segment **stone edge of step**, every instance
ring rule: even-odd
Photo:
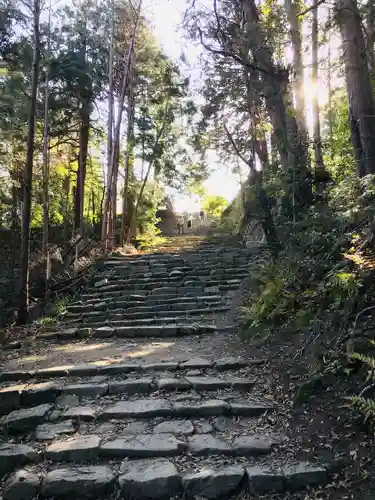
[[[91,363],[61,367],[43,368],[36,370],[18,370],[2,371],[0,374],[0,382],[9,382],[26,381],[30,379],[45,379],[57,377],[102,375],[113,374],[119,375],[133,372],[164,371],[173,371],[195,369],[215,369],[219,371],[235,370],[243,368],[261,365],[265,363],[265,359],[262,358],[249,360],[244,360],[233,358],[220,358],[212,362],[206,359],[200,358],[193,358],[188,360],[175,362],[171,360],[162,361],[154,363],[124,363],[100,366]],[[2,390],[0,387],[0,395]]]
[[[259,466],[233,466],[217,469],[208,468],[195,473],[179,472],[173,462],[164,459],[150,461],[124,462],[117,474],[110,466],[61,467],[50,470],[44,475],[26,470],[19,470],[10,475],[4,486],[3,500],[15,500],[20,497],[20,492],[23,492],[23,498],[33,498],[39,494],[46,498],[54,497],[58,498],[77,493],[78,488],[84,495],[120,492],[124,490],[128,491],[129,487],[139,500],[146,498],[152,499],[173,497],[179,494],[202,497],[213,499],[227,495],[227,497],[239,491],[248,491],[252,494],[300,490],[310,486],[316,486],[326,484],[332,474],[331,466],[326,464],[319,465],[306,462],[288,462],[278,468]]]

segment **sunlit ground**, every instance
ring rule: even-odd
[[[165,359],[171,356],[178,356],[179,352],[174,352],[175,342],[126,342],[116,339],[112,342],[99,342],[89,343],[85,341],[78,343],[70,343],[63,345],[49,345],[37,346],[34,352],[25,353],[17,356],[15,352],[13,358],[4,363],[4,368],[9,369],[31,369],[53,367],[66,368],[73,364],[92,363],[98,366],[103,366],[128,360],[142,359],[148,362]],[[184,352],[181,352],[179,358],[184,358]]]

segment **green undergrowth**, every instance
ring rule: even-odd
[[[294,223],[276,218],[276,224],[283,250],[272,260],[267,252],[252,262],[250,292],[240,310],[241,333],[243,338],[253,343],[258,343],[278,335],[294,336],[304,339],[301,347],[296,347],[308,360],[311,378],[297,397],[301,401],[322,386],[321,382],[327,375],[351,376],[353,364],[364,363],[369,365],[368,350],[369,340],[374,334],[371,327],[371,319],[375,313],[371,308],[375,303],[375,224],[375,176],[368,176],[361,180],[353,178],[329,188],[319,197],[319,201]],[[368,404],[368,394],[364,399],[357,395],[352,395],[351,404],[375,422],[375,403]]]

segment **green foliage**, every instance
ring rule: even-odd
[[[224,211],[229,205],[229,203],[224,197],[216,195],[209,195],[204,198],[203,204],[203,208],[207,215],[216,219],[220,218]]]
[[[332,102],[332,106],[331,110],[324,110],[325,126],[323,131],[327,137],[325,147],[324,162],[327,169],[331,174],[333,178],[336,182],[347,181],[349,177],[355,174],[355,160],[352,145],[350,139],[350,133],[348,117],[349,115],[347,96],[345,90],[339,90],[333,95]],[[330,118],[332,125],[332,136],[329,138],[328,121]]]
[[[352,396],[347,398],[352,407],[360,412],[365,418],[365,422],[369,421],[373,426],[375,422],[375,399],[367,398],[359,396]]]
[[[67,307],[72,301],[72,297],[67,295],[65,295],[55,299],[52,303],[50,303],[46,310],[46,318],[50,317],[55,318],[55,317],[60,316],[66,313],[67,311]],[[49,320],[45,318],[43,322],[49,322]]]

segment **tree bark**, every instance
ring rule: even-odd
[[[374,52],[375,30],[375,9],[374,0],[368,0],[366,8],[366,32],[367,30],[366,44],[368,64],[371,75],[373,76],[374,72],[375,62]]]
[[[122,112],[128,87],[130,67],[134,48],[135,39],[137,32],[140,15],[142,4],[142,0],[139,0],[139,3],[135,15],[134,23],[127,53],[124,57],[125,68],[119,100],[119,111],[116,122],[114,132],[114,141],[111,150],[110,180],[107,186],[103,212],[102,233],[102,242],[105,246],[108,238],[108,229],[109,210],[111,205],[112,187],[113,185],[115,172],[114,171],[116,158],[120,148],[120,132],[122,120]]]
[[[34,45],[33,54],[32,73],[31,96],[28,120],[27,151],[26,162],[24,170],[23,187],[24,192],[23,199],[23,210],[21,240],[20,275],[19,292],[19,303],[17,320],[18,324],[25,324],[28,318],[29,286],[28,280],[29,276],[29,254],[31,209],[32,187],[33,169],[36,108],[40,55],[40,0],[34,0],[33,7],[33,27]]]
[[[107,142],[107,187],[112,181],[112,166],[111,161],[112,157],[113,137],[113,128],[114,106],[114,69],[113,65],[114,55],[114,5],[112,1],[110,6],[111,12],[111,30],[109,50],[109,62],[108,75],[109,81],[108,104]],[[105,228],[103,229],[108,235],[112,232],[109,227],[110,222],[109,217],[105,217],[105,222],[104,220]],[[108,237],[105,241],[106,251],[108,244]]]
[[[293,77],[295,100],[295,109],[298,128],[301,134],[307,136],[307,132],[305,110],[304,81],[304,72],[302,56],[301,18],[298,15],[300,8],[299,2],[292,0],[285,0],[285,4],[289,25],[289,31],[293,54]]]
[[[320,123],[320,115],[318,95],[318,0],[313,0],[312,21],[312,79],[313,89],[314,89],[312,102],[313,128],[314,147],[315,167],[315,176],[316,180],[325,176],[325,170],[322,151]]]
[[[128,110],[127,137],[127,147],[125,161],[124,182],[122,204],[121,224],[120,241],[120,245],[124,245],[126,233],[126,219],[128,208],[129,180],[132,172],[134,149],[134,121],[135,103],[133,86],[131,83],[129,87]],[[143,174],[140,180],[143,181]]]
[[[77,187],[75,193],[75,230],[79,229],[82,235],[84,231],[83,209],[84,205],[85,186],[86,170],[88,152],[88,148],[90,124],[90,116],[91,100],[88,98],[84,98],[82,102],[82,106],[80,114],[81,120],[79,134],[79,155],[78,160],[77,183]]]
[[[336,14],[340,29],[342,41],[343,56],[346,74],[346,80],[349,102],[351,134],[352,142],[356,153],[358,177],[375,173],[375,109],[364,38],[361,23],[361,19],[356,0],[336,0]]]
[[[287,106],[292,104],[288,101],[288,73],[285,69],[276,67],[260,25],[259,14],[254,0],[240,0],[247,28],[249,44],[251,43],[254,62],[258,65],[262,83],[262,88],[266,106],[268,111],[276,138],[281,163],[288,177],[286,190],[287,196],[291,197],[292,207],[298,206],[301,210],[312,202],[312,189],[309,170],[307,163],[308,156],[306,143],[301,136],[296,119],[292,113],[288,113]],[[293,216],[296,215],[293,207]]]

